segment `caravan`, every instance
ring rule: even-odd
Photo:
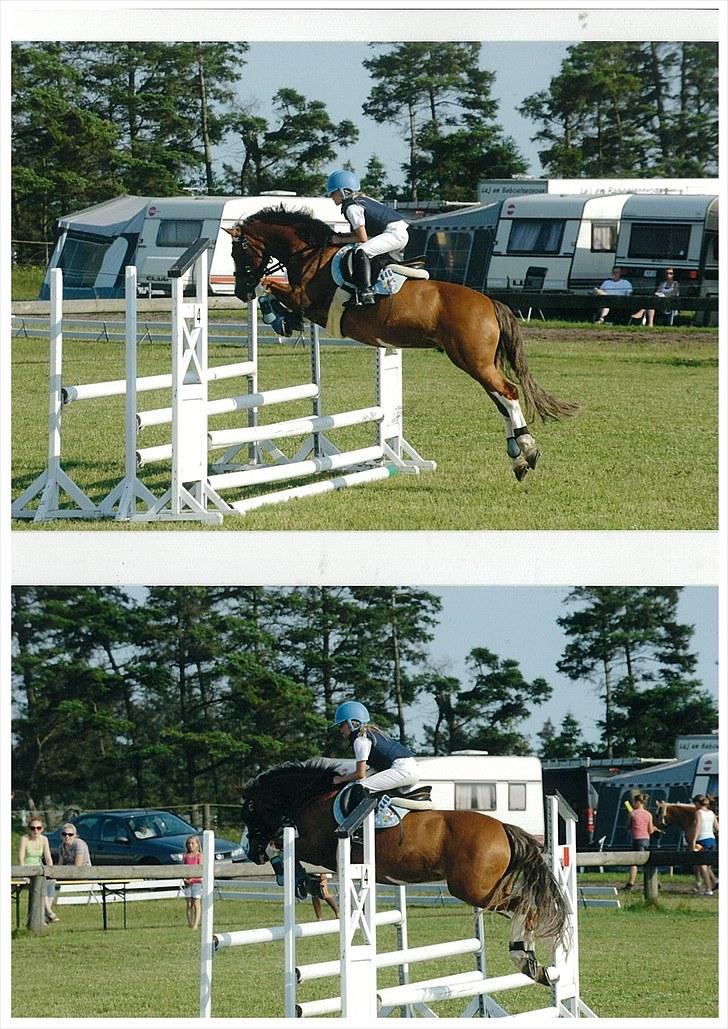
[[[609,275],[615,262],[615,254],[623,209],[628,198],[627,193],[593,196],[574,195],[566,196],[536,194],[509,198],[503,201],[486,285],[491,290],[519,288],[588,293]]]
[[[478,751],[460,751],[446,756],[418,757],[419,783],[432,786],[432,800],[436,808],[446,810],[476,810],[505,822],[521,827],[542,843],[544,838],[544,817],[541,763],[537,757],[492,756]]]
[[[681,297],[718,295],[718,225],[719,199],[717,195],[638,195],[630,197],[624,207],[615,263],[623,267],[636,292],[654,290],[663,280],[665,267],[673,267],[680,289]]]
[[[269,192],[257,196],[236,198],[207,196],[189,197],[121,197],[59,219],[58,237],[39,298],[48,300],[51,268],[62,268],[64,275],[64,295],[66,299],[124,297],[124,267],[137,264],[139,289],[149,295],[169,293],[170,285],[166,277],[167,271],[189,246],[201,238],[210,239],[210,290],[213,294],[232,295],[234,291],[234,268],[231,253],[231,239],[224,229],[264,208],[280,204],[292,210],[305,208],[340,232],[348,231],[348,225],[330,198],[297,196],[289,192]]]
[[[600,196],[533,194],[508,197],[490,204],[421,219],[411,225],[407,257],[424,253],[426,266],[432,278],[463,284],[479,291],[519,289],[587,293],[609,275],[613,266],[622,211],[628,197],[626,193]]]

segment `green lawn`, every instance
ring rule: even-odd
[[[12,945],[12,1016],[68,1018],[135,1017],[192,1018],[198,1013],[199,936],[186,929],[183,899],[128,903],[128,929],[123,931],[121,904],[110,906],[110,931],[102,932],[100,906],[58,906],[60,921],[39,938],[22,929],[15,933]],[[600,1016],[614,1018],[718,1018],[718,898],[664,896],[657,908],[647,909],[639,896],[624,896],[622,909],[580,909],[581,990],[584,1001]],[[225,950],[215,958],[213,985],[213,1016],[224,1018],[273,1018],[283,1016],[282,943]],[[408,915],[411,946],[471,936],[472,922],[468,909],[412,908]],[[215,910],[215,929],[228,930],[281,923],[281,902],[218,901]],[[508,925],[502,918],[487,915],[488,971],[494,976],[514,970],[507,956]],[[512,1013],[549,1004],[548,990],[535,987],[507,992],[497,998]],[[471,959],[465,956],[413,965],[413,980],[472,969]],[[297,953],[302,962],[336,958],[338,941],[333,936],[302,940]],[[333,980],[318,980],[299,987],[298,1000],[334,995]],[[396,949],[394,927],[379,927],[378,950]],[[436,1006],[442,1017],[456,1017],[467,1001],[450,1001]],[[396,985],[396,968],[380,970],[380,985]],[[312,918],[310,903],[300,902],[297,913],[301,921]]]
[[[539,384],[559,397],[579,402],[582,408],[576,419],[533,427],[543,454],[536,470],[518,485],[506,457],[501,419],[480,388],[437,351],[404,351],[405,435],[424,457],[437,460],[438,470],[418,476],[401,475],[379,483],[225,518],[224,528],[262,530],[534,529],[539,530],[713,530],[717,529],[718,440],[717,333],[713,330],[657,330],[649,335],[624,329],[601,334],[593,326],[565,329],[529,325],[524,328],[530,365]],[[97,502],[123,477],[123,397],[71,404],[64,412],[63,468]],[[47,341],[13,340],[13,496],[17,496],[44,468],[47,449]],[[374,402],[374,353],[368,349],[327,347],[322,355],[326,413],[368,406]],[[124,377],[124,358],[121,344],[65,341],[64,382],[75,383]],[[288,345],[264,347],[259,387],[265,389],[309,380],[307,351]],[[167,347],[148,345],[140,347],[139,375],[169,371]],[[342,448],[372,444],[373,428],[361,426],[332,432],[331,439]],[[168,487],[169,466],[154,465],[141,471],[145,482],[158,496]],[[300,401],[264,412],[271,421],[311,413],[309,404]],[[69,521],[42,524],[39,528],[118,529],[125,523]],[[211,398],[244,391],[244,384],[234,381],[211,384]],[[144,431],[144,446],[169,441],[167,426]],[[169,405],[166,394],[144,393],[139,408]],[[236,353],[213,347],[211,365],[241,359]],[[215,418],[215,429],[242,423],[232,415]],[[199,524],[164,523],[153,528],[199,528]],[[26,522],[14,521],[14,529],[35,528]],[[238,500],[240,492],[231,491],[225,498]]]

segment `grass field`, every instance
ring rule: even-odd
[[[559,397],[579,402],[582,410],[567,422],[532,425],[543,454],[537,469],[518,485],[506,457],[501,419],[480,388],[437,351],[404,351],[405,435],[424,457],[437,460],[437,471],[415,476],[403,475],[375,484],[225,518],[225,529],[332,530],[580,529],[585,530],[713,530],[717,529],[718,439],[717,331],[696,329],[641,331],[600,326],[560,327],[529,324],[524,329],[530,366],[539,384]],[[71,404],[64,412],[63,468],[97,502],[123,477],[123,397]],[[45,467],[47,447],[48,370],[47,341],[13,340],[13,496],[17,496]],[[327,347],[322,358],[327,413],[367,406],[374,402],[374,353],[368,349]],[[65,341],[64,380],[67,384],[124,377],[124,358],[121,344]],[[264,347],[259,387],[265,389],[309,380],[307,351],[288,345]],[[141,346],[138,375],[169,371],[167,348],[160,345]],[[330,436],[342,449],[373,443],[372,427],[335,430]],[[168,464],[142,469],[142,478],[158,496],[168,487]],[[40,528],[119,529],[124,523],[70,520],[43,524]],[[301,401],[264,412],[271,421],[310,413],[309,405]],[[145,430],[143,446],[169,441],[168,427]],[[142,393],[139,409],[168,405],[165,393]],[[212,383],[211,398],[241,391],[241,383]],[[211,365],[240,359],[221,347],[213,348]],[[215,418],[215,429],[240,424],[233,415]],[[154,529],[200,528],[198,524],[164,523]],[[14,529],[34,529],[28,522],[14,521]]]
[[[12,1013],[14,1017],[79,1018],[128,1017],[186,1018],[198,1015],[199,936],[185,928],[184,900],[159,900],[128,904],[128,930],[123,931],[121,904],[109,907],[109,931],[102,932],[100,906],[57,906],[60,921],[39,938],[21,928],[12,941]],[[663,896],[656,908],[646,908],[640,896],[624,896],[622,909],[588,909],[579,911],[582,998],[602,1018],[718,1018],[718,897]],[[283,1016],[282,943],[228,950],[216,956],[213,983],[213,1015],[217,1017],[275,1018]],[[472,922],[467,909],[412,908],[408,915],[411,946],[471,936]],[[215,910],[215,928],[223,930],[281,924],[281,902],[218,901]],[[493,976],[514,971],[507,955],[508,926],[502,918],[487,915],[488,970]],[[536,987],[512,991],[497,998],[513,1013],[549,1004],[548,990]],[[414,965],[412,979],[450,974],[473,967],[468,956]],[[301,961],[326,960],[338,956],[335,936],[301,941],[298,952]],[[299,1000],[333,995],[332,980],[318,980],[299,987]],[[378,950],[396,949],[394,927],[379,927]],[[467,1003],[452,1001],[436,1005],[441,1017],[456,1017]],[[380,970],[380,985],[396,985],[396,968]],[[309,902],[297,905],[301,922],[313,917]]]

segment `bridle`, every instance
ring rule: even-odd
[[[281,270],[284,266],[279,260],[272,267],[268,267],[271,257],[267,251],[263,250],[259,266],[254,268],[250,259],[251,250],[246,235],[242,234],[232,242],[236,273],[236,284],[245,295],[245,300],[250,300],[255,294],[255,290],[263,275]],[[237,246],[240,252],[236,255],[235,250]]]
[[[264,275],[274,274],[279,271],[285,270],[286,266],[279,259],[274,259],[268,251],[263,249],[259,265],[255,268],[250,260],[251,248],[241,226],[241,235],[232,241],[236,273],[236,295],[244,294],[241,299],[249,300],[253,298],[257,286]],[[311,244],[306,244],[294,253],[299,256],[312,252],[318,255],[317,273],[322,265],[324,251],[323,247]],[[240,253],[236,256],[235,247],[239,248]],[[272,259],[276,262],[269,266]]]

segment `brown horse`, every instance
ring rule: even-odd
[[[454,364],[481,385],[496,406],[505,423],[506,448],[519,482],[535,465],[540,454],[521,409],[518,390],[503,374],[505,368],[520,382],[527,418],[560,419],[574,414],[578,405],[561,401],[544,391],[530,375],[518,321],[508,307],[462,285],[440,281],[408,278],[395,295],[378,297],[374,306],[344,307],[342,332],[365,345],[398,348],[440,348]],[[307,212],[275,207],[263,209],[231,229],[236,284],[235,293],[242,301],[251,301],[260,282],[287,310],[325,327],[336,288],[331,271],[332,260],[341,247],[329,244],[332,228]],[[287,270],[287,284],[267,275],[272,258]]]
[[[536,960],[534,939],[547,937],[568,947],[567,904],[534,839],[523,830],[475,811],[412,810],[398,826],[376,831],[376,881],[395,884],[446,881],[451,894],[467,904],[506,915],[512,919],[510,955],[517,967],[539,983],[549,984],[547,969]],[[336,842],[333,800],[342,787],[332,784],[337,770],[323,762],[314,760],[305,763],[291,762],[263,772],[245,786],[242,802],[242,819],[246,827],[248,858],[259,864],[267,861],[266,848],[271,840],[280,838],[284,825],[297,826],[296,859],[336,870]],[[361,847],[352,846],[352,861],[361,861]]]

